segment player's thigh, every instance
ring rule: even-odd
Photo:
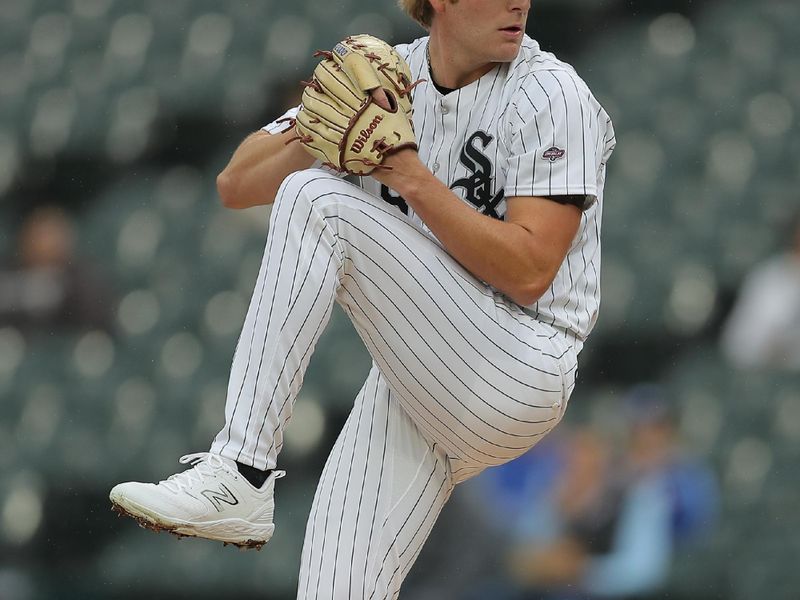
[[[402,404],[432,441],[440,442],[451,456],[467,457],[486,465],[500,464],[525,452],[556,424],[564,412],[566,362],[564,352],[553,340],[554,332],[503,300],[491,288],[476,280],[438,246],[419,243],[414,251],[377,255],[376,263],[353,267],[362,270],[346,279],[340,291],[341,302]]]
[[[484,465],[498,464],[524,452],[560,418],[564,389],[563,352],[554,341],[554,330],[533,319],[460,266],[435,239],[381,199],[321,171],[313,170],[290,176],[281,192],[312,208],[329,227],[341,259],[337,297],[401,403],[430,440],[443,444],[449,455],[470,457]]]

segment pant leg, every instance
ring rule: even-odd
[[[431,444],[396,400],[378,367],[374,366],[328,459],[318,486],[306,529],[297,598],[301,600],[331,600],[384,599],[397,597],[401,584],[417,557],[453,487],[446,456],[436,443]]]
[[[471,472],[518,457],[546,434],[561,418],[565,396],[564,374],[569,367],[569,349],[560,344],[557,332],[504,301],[457,264],[438,243],[381,200],[348,183],[316,169],[293,174],[282,184],[271,219],[270,232],[261,270],[234,359],[226,405],[226,424],[215,440],[211,450],[261,468],[275,468],[286,425],[306,367],[335,300],[342,304],[398,401],[430,442],[438,444],[452,459],[470,464]]]

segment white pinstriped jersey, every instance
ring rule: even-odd
[[[443,96],[431,82],[426,55],[428,37],[395,47],[409,64],[414,79],[426,79],[414,91],[414,122],[421,160],[458,196],[474,205],[483,213],[503,218],[506,208],[505,198],[519,196],[587,195],[591,204],[584,212],[578,234],[551,287],[538,302],[525,308],[540,320],[569,331],[583,341],[593,328],[599,307],[600,235],[603,189],[607,161],[613,150],[615,139],[611,120],[573,68],[540,48],[536,41],[525,35],[519,54],[513,62],[501,64],[478,80]],[[379,193],[377,183],[370,178],[363,183],[366,190]]]
[[[484,213],[501,219],[506,211],[506,197],[524,196],[586,195],[588,200],[576,238],[551,286],[536,303],[523,308],[538,319],[573,334],[582,342],[589,335],[596,321],[600,300],[600,234],[606,164],[616,143],[611,119],[573,68],[550,53],[542,51],[536,41],[525,35],[518,57],[510,63],[502,63],[473,83],[443,96],[432,83],[427,60],[427,36],[395,48],[408,61],[414,79],[426,80],[415,88],[413,101],[415,130],[421,161],[458,196]],[[361,187],[399,206],[424,227],[405,203],[370,177],[362,177]],[[272,124],[264,129],[275,133],[286,127]]]

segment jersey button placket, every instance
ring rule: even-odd
[[[446,104],[446,99],[443,98],[439,100],[438,105],[439,110],[443,116],[449,114],[450,110]],[[441,166],[439,162],[437,161],[431,165],[431,170],[435,175],[439,171]]]

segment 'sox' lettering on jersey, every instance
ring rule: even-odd
[[[377,115],[366,129],[361,130],[361,131],[351,146],[350,150],[355,153],[360,153],[364,148],[366,143],[374,132],[378,124],[383,120],[383,116]]]
[[[229,488],[223,484],[222,484],[218,490],[205,489],[201,493],[214,507],[219,512],[221,512],[221,503],[223,502],[232,506],[239,504],[239,501]]]
[[[494,138],[485,132],[479,130],[474,133],[465,143],[461,151],[459,160],[472,174],[466,177],[458,179],[451,185],[451,189],[462,187],[465,191],[465,198],[481,212],[486,215],[498,219],[502,218],[497,209],[504,196],[504,191],[500,190],[497,194],[492,194],[493,172],[493,165],[484,152],[477,148],[476,142],[480,142],[484,151]]]

